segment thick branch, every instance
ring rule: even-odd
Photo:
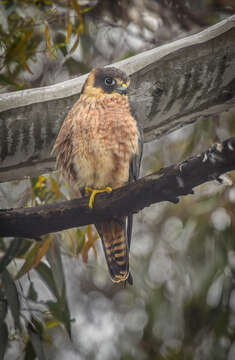
[[[230,109],[235,109],[235,15],[199,33],[140,54],[113,65],[125,70],[131,77],[132,88],[130,94],[133,107],[143,128],[145,141],[149,141],[195,121],[203,117],[209,117]],[[5,94],[0,94],[0,181],[6,181],[21,178],[25,176],[34,176],[54,170],[54,161],[51,157],[50,152],[62,123],[69,110],[77,99],[86,76],[78,78],[51,86]]]
[[[173,165],[160,170],[159,172],[149,175],[131,184],[118,189],[107,195],[98,195],[96,196],[94,209],[90,210],[88,206],[88,197],[65,202],[31,208],[22,209],[4,210],[0,210],[0,236],[15,236],[36,238],[44,234],[70,228],[99,222],[115,216],[127,215],[130,213],[135,213],[152,204],[163,201],[170,201],[176,204],[179,200],[177,197],[193,193],[193,188],[201,184],[211,180],[218,179],[221,174],[235,169],[235,136],[220,144],[214,145],[211,149],[197,156],[192,157],[180,164]]]

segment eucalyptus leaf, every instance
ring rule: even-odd
[[[58,291],[59,296],[63,296],[63,290],[65,287],[65,280],[64,273],[61,256],[60,247],[57,241],[54,241],[53,244],[47,252],[46,256],[51,268],[53,275],[54,280]]]
[[[36,358],[36,354],[34,348],[30,339],[29,339],[26,345],[25,349],[25,353],[24,360],[34,360]]]
[[[70,338],[71,338],[71,321],[70,312],[67,304],[67,300],[64,296],[64,298],[61,298],[59,302],[48,301],[47,304],[49,308],[49,309],[54,317],[65,326],[66,329]]]
[[[35,264],[35,260],[36,258],[41,245],[39,244],[41,243],[37,243],[33,245],[33,246],[29,251],[26,256],[25,261],[21,268],[17,274],[15,278],[17,280],[24,275],[33,268]]]
[[[13,80],[8,77],[8,76],[1,74],[0,75],[0,84],[5,85],[15,86],[17,85],[16,83],[12,81]]]
[[[39,333],[35,330],[33,326],[29,323],[28,326],[28,331],[32,345],[37,356],[39,360],[46,360],[45,352],[43,346],[43,342],[42,338]]]
[[[55,297],[58,298],[59,296],[55,281],[53,277],[53,275],[52,271],[49,266],[42,262],[35,268],[35,269],[45,284]]]
[[[5,354],[8,343],[8,330],[7,326],[5,322],[4,321],[1,325],[0,323],[0,359],[3,359]]]
[[[57,302],[47,301],[50,310],[57,320],[63,323],[70,337],[71,337],[71,326],[70,313],[67,301],[66,292],[66,288],[65,279],[62,261],[60,249],[58,242],[55,241],[53,244],[55,246],[50,247],[47,253],[47,259],[50,264],[53,275],[54,280],[58,291]]]
[[[7,299],[8,304],[10,308],[14,321],[15,327],[19,329],[20,330],[21,329],[20,320],[20,304],[19,300],[18,293],[15,283],[7,269],[6,269],[2,272],[1,276]]]
[[[28,298],[33,301],[37,301],[38,295],[35,289],[33,282],[30,282],[30,284],[28,292]]]
[[[12,239],[11,243],[3,257],[1,258],[0,263],[0,273],[1,273],[17,254],[20,248],[23,241],[23,239],[21,238],[17,238],[13,240]]]
[[[5,298],[3,291],[0,288],[0,325],[4,322],[7,312],[8,308],[7,301]]]

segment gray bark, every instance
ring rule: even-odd
[[[112,65],[120,68],[127,72],[131,77],[132,84],[130,98],[135,114],[143,129],[145,141],[150,141],[195,121],[201,118],[206,118],[231,109],[235,109],[235,15],[199,33],[143,53]],[[51,86],[0,95],[0,181],[7,181],[54,171],[54,159],[49,155],[62,123],[69,110],[77,99],[86,76],[78,78]]]

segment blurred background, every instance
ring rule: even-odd
[[[9,360],[33,359],[80,360],[84,359],[111,360],[115,359],[128,360],[136,359],[173,360],[216,360],[235,360],[235,186],[225,179],[223,184],[210,182],[195,189],[195,194],[182,197],[177,205],[166,202],[150,206],[135,216],[130,258],[131,270],[135,285],[126,287],[111,283],[100,242],[94,229],[90,226],[45,236],[40,244],[28,239],[0,238],[0,271],[2,275],[0,285],[0,357]],[[78,1],[42,0],[5,0],[0,2],[0,93],[49,85],[87,73],[94,67],[106,65],[199,31],[235,13],[235,0],[129,0]],[[142,176],[206,150],[212,144],[235,135],[235,114],[230,112],[211,119],[203,120],[145,145],[141,172]],[[54,173],[23,181],[0,184],[0,208],[31,206],[69,199],[75,197],[68,185]],[[235,171],[228,174],[234,183]]]

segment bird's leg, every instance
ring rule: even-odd
[[[93,208],[93,205],[96,194],[105,192],[109,192],[108,193],[112,191],[112,188],[111,187],[107,187],[103,189],[94,189],[90,187],[85,187],[85,191],[87,195],[88,194],[91,193],[89,201],[89,207],[92,208]]]

